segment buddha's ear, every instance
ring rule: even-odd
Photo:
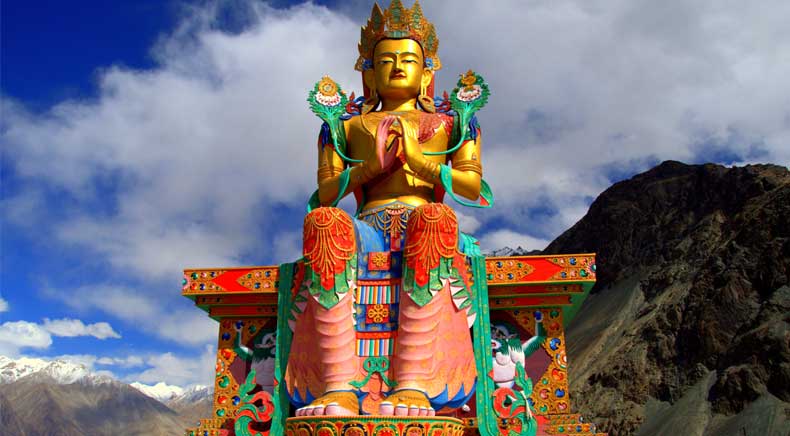
[[[434,71],[428,68],[424,68],[423,73],[421,79],[421,87],[422,89],[426,89],[430,84],[433,79],[434,75]]]
[[[366,69],[363,73],[363,80],[366,87],[371,90],[375,90],[376,88],[375,77],[375,73],[373,69],[369,68],[370,69]]]

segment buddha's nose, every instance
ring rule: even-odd
[[[400,64],[396,63],[393,67],[391,74],[391,77],[401,77],[405,76],[405,71],[401,68]]]

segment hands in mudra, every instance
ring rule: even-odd
[[[418,137],[418,130],[416,126],[404,118],[391,115],[386,115],[377,126],[376,135],[376,152],[365,163],[367,170],[375,176],[388,171],[397,160],[399,148],[395,142],[397,138],[401,138],[400,145],[401,152],[410,168],[423,178],[431,178],[422,174],[426,168],[429,168],[429,162],[424,158]]]

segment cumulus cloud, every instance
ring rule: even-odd
[[[48,289],[47,295],[62,302],[70,307],[81,311],[100,310],[144,331],[162,338],[186,344],[195,345],[216,342],[217,323],[201,311],[191,307],[175,309],[158,304],[149,296],[134,289],[112,285],[92,285],[82,287],[66,292],[60,290]],[[185,331],[190,333],[185,335]]]
[[[458,220],[458,225],[460,230],[466,233],[470,234],[474,234],[480,227],[482,223],[479,219],[472,215],[466,214],[460,211],[455,211],[456,216]]]
[[[787,2],[772,2],[768,9],[735,2],[686,2],[614,1],[602,7],[589,2],[528,2],[504,1],[495,6],[473,1],[460,8],[454,3],[432,3],[425,6],[426,14],[441,19],[442,58],[448,72],[464,71],[467,65],[480,71],[489,80],[492,90],[491,104],[480,113],[487,149],[484,162],[499,202],[492,214],[501,215],[513,230],[550,239],[582,216],[589,201],[611,183],[608,173],[632,174],[665,159],[694,160],[719,160],[713,149],[723,149],[740,160],[790,163],[790,122],[790,103],[784,96],[790,93],[790,83],[783,78],[790,74],[790,34],[775,13],[789,14]],[[460,24],[465,16],[474,16],[476,32],[469,32]],[[533,212],[540,208],[553,210],[548,216]],[[476,53],[472,60],[463,53]],[[495,42],[482,35],[498,38]]]
[[[10,356],[17,356],[22,348],[47,349],[53,342],[52,337],[71,337],[90,336],[98,339],[117,338],[121,337],[107,322],[101,322],[90,324],[86,324],[80,320],[67,318],[52,320],[45,318],[43,324],[25,321],[6,322],[0,325],[0,354]],[[87,359],[86,355],[80,355]]]
[[[131,355],[122,358],[114,357],[102,357],[97,359],[95,364],[101,365],[112,366],[129,367],[133,367],[142,366],[144,363],[143,357]]]
[[[198,330],[194,344],[212,341],[217,327],[194,308],[168,312],[151,301],[170,303],[179,298],[175,285],[167,295],[160,285],[186,266],[230,266],[274,252],[296,257],[301,221],[277,211],[299,211],[315,184],[314,142],[319,123],[304,102],[307,89],[327,72],[348,90],[360,90],[360,75],[353,70],[359,27],[370,6],[352,1],[339,13],[309,3],[281,11],[253,1],[244,4],[247,26],[234,34],[219,31],[211,7],[197,9],[151,51],[158,64],[147,71],[110,66],[98,72],[98,97],[92,100],[65,100],[44,113],[30,113],[22,103],[2,98],[2,137],[8,162],[21,188],[5,201],[20,206],[5,220],[36,223],[34,238],[46,235],[48,244],[76,247],[109,264],[112,277],[143,277],[141,285],[111,292],[103,302],[94,293],[106,280],[61,293],[74,306],[101,310],[155,333],[163,319],[165,337],[181,340],[179,320]],[[493,92],[489,104],[479,115],[483,130],[485,173],[498,199],[493,211],[463,211],[461,217],[463,230],[480,232],[486,249],[518,245],[538,249],[581,217],[592,199],[618,177],[627,176],[665,159],[700,161],[729,159],[726,163],[766,161],[790,165],[790,61],[790,29],[783,20],[790,14],[790,2],[775,0],[760,5],[733,1],[666,2],[615,0],[602,5],[582,0],[560,2],[503,0],[493,4],[468,0],[423,4],[426,15],[436,23],[444,69],[438,74],[438,89],[452,89],[457,74],[471,68],[486,76]],[[55,191],[73,206],[53,219],[36,213]]]
[[[0,325],[0,355],[12,357],[17,357],[21,349],[27,348],[40,349],[47,349],[52,343],[51,335],[43,328],[38,324],[25,321],[14,321],[12,322],[6,322]]]
[[[214,30],[209,18],[199,10],[153,50],[161,65],[152,70],[139,71],[110,66],[100,74],[100,98],[95,102],[63,101],[43,117],[29,113],[17,104],[7,104],[4,140],[11,145],[11,159],[20,177],[41,181],[76,198],[85,208],[54,224],[56,237],[64,242],[86,247],[105,257],[113,266],[164,278],[186,265],[198,266],[231,265],[239,261],[240,252],[259,246],[249,233],[261,225],[277,227],[280,223],[268,222],[265,212],[275,201],[295,205],[305,202],[314,183],[314,145],[319,125],[304,101],[307,89],[327,71],[338,71],[336,78],[346,83],[355,81],[353,48],[344,54],[335,49],[344,41],[354,41],[355,25],[346,17],[312,5],[297,6],[283,13],[264,5],[252,5],[254,25],[238,35]],[[117,206],[117,213],[99,217],[89,205],[104,193],[99,190],[107,180],[120,186],[108,199]]]
[[[45,318],[43,328],[55,336],[66,337],[91,336],[98,339],[117,338],[122,338],[107,322],[100,322],[87,325],[80,320],[67,318],[52,320]]]
[[[214,369],[216,361],[216,349],[208,344],[198,356],[178,355],[171,352],[150,356],[144,361],[148,368],[140,372],[127,375],[126,380],[130,382],[141,382],[147,384],[163,383],[185,387],[197,385],[212,385],[214,380]]]
[[[0,313],[7,312],[9,309],[9,305],[7,301],[0,296]]]
[[[144,366],[144,358],[137,355],[130,355],[122,357],[117,357],[105,356],[101,357],[91,354],[64,354],[47,359],[57,360],[61,360],[81,364],[91,370],[96,370],[96,366],[112,366],[122,368],[130,368]]]

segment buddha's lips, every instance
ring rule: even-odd
[[[399,72],[398,73],[394,73],[390,75],[390,78],[393,79],[405,78],[407,77],[405,73]]]

